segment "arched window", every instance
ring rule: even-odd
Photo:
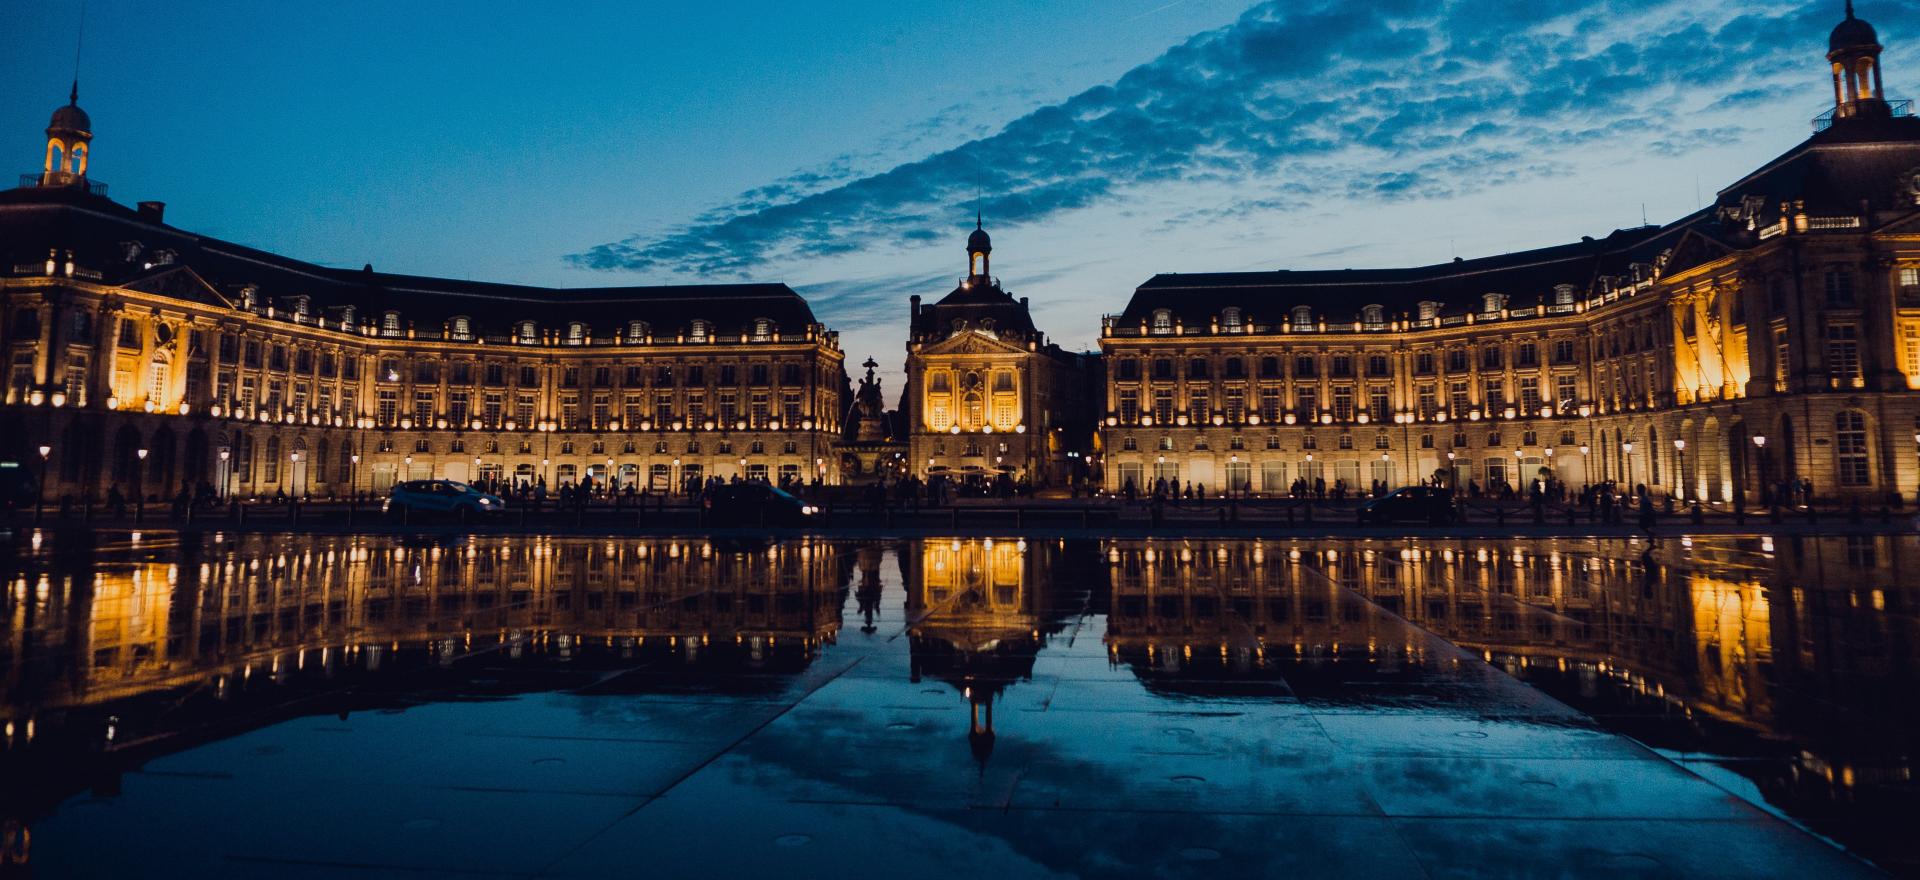
[[[1363,307],[1363,323],[1370,328],[1377,328],[1385,325],[1384,306],[1377,304],[1370,304]]]
[[[88,147],[84,144],[76,144],[70,151],[72,171],[74,175],[84,175],[86,170]]]
[[[45,168],[49,172],[60,172],[64,170],[66,161],[64,145],[60,140],[49,140]]]
[[[1174,328],[1170,309],[1158,309],[1153,312],[1151,318],[1151,325],[1153,334],[1170,334]]]
[[[535,344],[538,340],[538,330],[535,322],[529,320],[518,323],[516,330],[516,339],[521,344]]]
[[[1296,330],[1312,330],[1314,325],[1312,311],[1309,306],[1295,306],[1292,310],[1293,325]]]
[[[1225,333],[1241,333],[1243,329],[1242,313],[1238,307],[1226,307],[1221,314],[1221,327]]]
[[[964,397],[963,405],[964,409],[963,421],[965,427],[974,428],[981,426],[985,422],[984,403],[982,395],[976,391],[970,391]]]
[[[752,341],[761,342],[770,341],[776,329],[775,323],[768,318],[757,318],[753,321],[752,330]]]
[[[398,311],[386,311],[382,317],[381,331],[383,335],[398,336],[401,332],[401,317]]]
[[[163,355],[156,354],[150,365],[148,400],[157,407],[165,405],[168,395],[168,388],[170,381],[170,364]]]
[[[645,321],[637,320],[631,320],[627,329],[627,340],[630,344],[642,342],[651,332],[650,326]]]
[[[699,342],[707,341],[710,335],[711,331],[709,322],[703,319],[696,319],[691,322],[689,337],[692,341]]]
[[[587,329],[585,324],[580,322],[570,322],[567,327],[566,342],[570,345],[580,345],[584,343],[586,337]]]
[[[471,327],[469,319],[464,316],[456,316],[451,321],[451,335],[454,340],[466,340],[471,338]]]

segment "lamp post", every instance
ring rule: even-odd
[[[293,495],[296,500],[300,497],[304,483],[304,470],[299,467],[301,453],[295,451],[290,454],[294,479],[294,490]]]
[[[219,458],[221,463],[220,486],[220,497],[224,499],[230,497],[231,491],[230,483],[231,479],[230,464],[231,451],[227,448],[222,448],[219,452]]]
[[[1457,482],[1457,454],[1451,450],[1446,453],[1446,457],[1449,463],[1448,468],[1449,472],[1448,485],[1449,491],[1457,494],[1459,490]]]
[[[1579,452],[1582,458],[1583,481],[1589,484],[1592,482],[1590,453],[1590,446],[1586,444],[1579,445]]]
[[[1674,470],[1674,480],[1675,486],[1678,490],[1677,494],[1683,498],[1686,498],[1687,486],[1684,452],[1686,445],[1686,440],[1677,438],[1671,441],[1675,449]]]
[[[136,462],[134,468],[134,484],[136,500],[136,523],[143,522],[144,506],[143,478],[144,462],[150,451],[145,448],[139,448],[136,452]]]
[[[1622,441],[1621,448],[1623,453],[1622,462],[1623,474],[1626,479],[1627,490],[1630,495],[1633,489],[1631,453],[1633,449],[1633,443],[1629,441]]]
[[[37,448],[42,460],[42,465],[40,478],[37,488],[34,521],[36,525],[41,522],[45,495],[45,486],[49,473],[49,459],[52,449],[50,445],[42,445]]]

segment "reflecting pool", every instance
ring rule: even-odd
[[[1920,875],[1912,834],[1920,809],[1912,765],[1920,739],[1920,589],[1901,573],[1920,561],[1915,537],[1485,540],[786,540],[482,538],[47,533],[22,538],[6,559],[0,610],[0,876],[736,876],[759,870],[811,876],[1459,876],[1831,876]]]

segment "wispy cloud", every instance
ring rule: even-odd
[[[1559,174],[1595,145],[1628,145],[1661,156],[1746,135],[1731,114],[1799,92],[1835,13],[1826,1],[1751,9],[1738,0],[1580,0],[1547,4],[1504,0],[1279,1],[1259,4],[1226,27],[1195,36],[1116,79],[1017,118],[996,131],[872,172],[858,156],[772,182],[662,234],[629,236],[569,257],[580,267],[661,274],[738,275],[773,263],[917,246],[951,233],[957,217],[980,208],[1003,227],[1032,223],[1160,187],[1202,184],[1246,186],[1259,192],[1222,205],[1170,213],[1167,223],[1206,223],[1280,204],[1446,198],[1472,189]],[[1884,33],[1920,25],[1920,9],[1889,4],[1874,14]],[[926,137],[965,131],[943,113],[918,130]]]

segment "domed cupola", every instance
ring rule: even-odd
[[[976,228],[970,235],[967,242],[967,249],[969,256],[970,276],[974,278],[986,278],[989,274],[990,253],[992,249],[990,235],[984,231],[982,216],[976,215]]]
[[[47,142],[41,185],[46,186],[84,184],[87,172],[92,134],[90,116],[77,105],[77,80],[70,93],[69,103],[54,110],[46,130]]]
[[[1835,94],[1834,119],[1865,118],[1888,118],[1892,111],[1883,96],[1879,56],[1882,49],[1873,26],[1855,15],[1852,0],[1847,0],[1845,19],[1834,28],[1830,35],[1828,58],[1831,65]]]

